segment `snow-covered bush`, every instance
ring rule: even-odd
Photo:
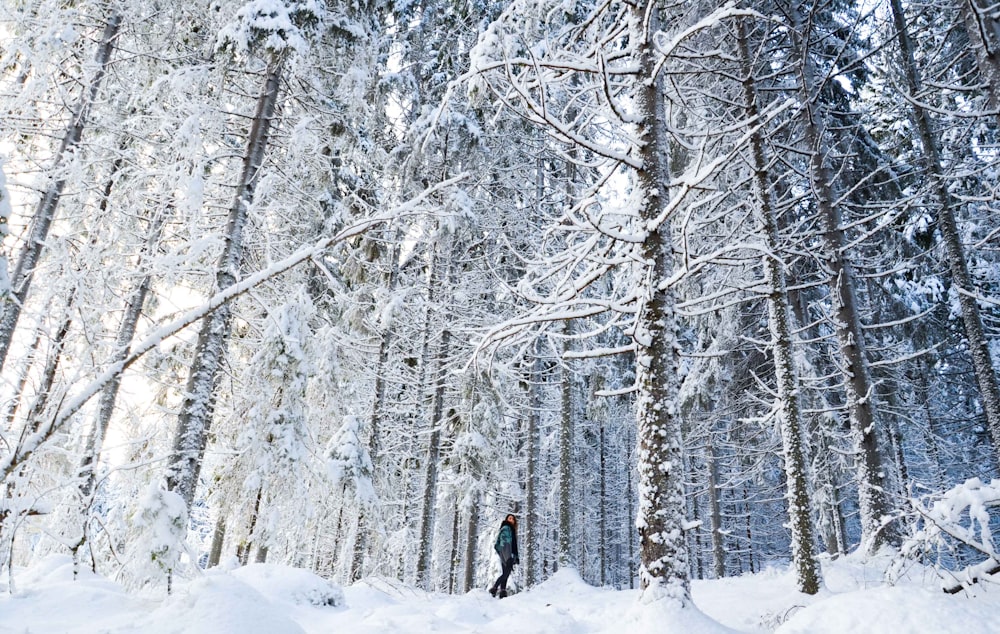
[[[344,605],[344,595],[341,587],[309,571],[282,565],[270,564],[251,564],[231,572],[232,576],[249,585],[271,600],[296,605],[309,605],[323,607],[340,607]]]
[[[914,511],[910,534],[905,538],[900,549],[900,555],[888,574],[891,581],[898,577],[907,562],[916,560],[935,565],[949,579],[944,590],[955,592],[966,586],[978,582],[984,575],[1000,571],[1000,556],[997,552],[992,528],[1000,522],[1000,514],[992,510],[1000,506],[1000,480],[995,479],[985,484],[978,478],[973,478],[942,493],[930,494],[921,499],[909,500]]]
[[[326,451],[328,476],[333,484],[342,486],[345,491],[349,488],[354,491],[356,500],[359,504],[369,507],[376,503],[377,499],[372,482],[373,466],[366,445],[361,439],[361,420],[355,416],[349,415],[344,417],[344,423],[330,440]]]
[[[143,582],[149,582],[163,577],[167,579],[169,594],[173,575],[185,549],[184,545],[187,523],[187,507],[182,497],[174,492],[166,490],[155,482],[150,484],[133,517],[133,524],[139,531],[134,552],[138,568],[137,577]]]

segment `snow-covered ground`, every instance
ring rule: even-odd
[[[0,634],[84,633],[207,634],[393,633],[458,632],[541,634],[680,632],[687,634],[737,632],[889,634],[922,633],[1000,633],[1000,587],[985,583],[966,593],[945,595],[932,572],[913,572],[893,588],[882,583],[885,559],[866,563],[856,557],[824,562],[825,588],[818,597],[797,594],[791,574],[783,569],[716,581],[695,581],[692,594],[699,609],[679,614],[662,605],[640,603],[638,592],[589,587],[572,570],[564,570],[532,589],[499,601],[480,588],[464,595],[431,594],[392,581],[370,580],[342,589],[306,571],[275,565],[254,565],[230,571],[210,571],[199,578],[178,584],[170,598],[163,591],[137,596],[106,579],[87,574],[74,582],[69,557],[52,556],[30,569],[16,571],[13,593],[0,594]]]

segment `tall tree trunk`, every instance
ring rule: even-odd
[[[81,499],[87,502],[92,496],[96,475],[96,464],[99,459],[109,423],[114,410],[121,381],[121,374],[116,374],[101,392],[97,413],[91,427],[79,469]],[[152,282],[152,276],[147,273],[128,298],[115,341],[115,351],[111,359],[112,363],[124,361],[129,353]],[[144,266],[146,261],[155,251],[160,241],[167,214],[159,212],[151,222],[149,234],[140,254],[137,267]]]
[[[688,553],[684,533],[685,499],[682,430],[677,408],[679,363],[676,336],[675,299],[671,290],[660,285],[673,271],[673,253],[669,222],[659,218],[668,204],[667,185],[670,181],[665,100],[662,77],[656,74],[656,51],[653,37],[659,31],[661,9],[655,0],[646,0],[632,6],[632,21],[646,29],[640,33],[639,70],[637,81],[641,82],[635,105],[641,164],[635,173],[644,197],[638,214],[648,230],[640,250],[650,269],[647,286],[640,295],[640,307],[633,336],[636,346],[638,398],[636,405],[637,421],[639,506],[637,524],[640,535],[640,582],[644,593],[654,598],[669,597],[683,605],[690,604]]]
[[[220,510],[220,515],[217,520],[215,525],[206,568],[212,568],[218,566],[220,562],[225,538],[227,525],[225,516]]]
[[[713,571],[716,579],[722,579],[726,573],[726,552],[725,548],[721,509],[718,485],[718,465],[714,445],[710,435],[707,449],[709,462],[708,467],[708,490],[710,505],[711,531],[713,559]]]
[[[542,403],[541,387],[543,378],[541,353],[542,349],[542,340],[539,336],[534,343],[534,353],[530,371],[528,372],[529,410],[527,420],[526,503],[524,525],[520,532],[525,538],[525,584],[529,587],[535,584],[538,565],[540,541],[537,507],[536,478],[540,461],[539,450],[539,432]]]
[[[263,488],[258,488],[251,511],[249,522],[245,539],[239,545],[237,551],[237,556],[241,564],[245,565],[249,562],[250,552],[254,549],[255,535],[257,527],[263,495]]]
[[[599,427],[599,494],[598,498],[599,508],[598,534],[597,539],[598,544],[599,582],[602,587],[607,584],[607,541],[609,537],[607,533],[608,520],[607,513],[608,502],[607,497],[606,449],[605,444],[605,421],[603,417],[598,421]]]
[[[479,505],[480,494],[476,492],[468,511],[464,577],[463,592],[467,593],[475,586],[475,566],[479,533],[479,526],[477,509]]]
[[[423,491],[420,531],[420,546],[417,564],[417,585],[426,590],[432,590],[432,561],[438,474],[442,428],[444,424],[444,406],[445,388],[448,376],[447,369],[447,361],[450,351],[451,333],[447,325],[441,333],[440,340],[434,362],[434,389],[432,397]],[[434,286],[442,283],[451,289],[451,261],[446,258],[443,264],[437,261],[441,259],[435,254],[431,263],[432,271],[429,279],[432,286],[429,296],[429,303],[433,309],[436,297]],[[431,328],[430,318],[434,311],[430,311],[428,315],[427,329]],[[435,275],[439,267],[443,269],[440,276]]]
[[[882,526],[882,518],[888,515],[889,507],[884,486],[884,469],[877,438],[877,422],[872,404],[874,388],[865,356],[865,343],[859,314],[855,274],[846,252],[848,242],[841,221],[841,212],[834,183],[834,174],[828,158],[830,148],[825,144],[826,134],[823,109],[818,105],[819,95],[818,80],[809,48],[810,31],[799,4],[790,13],[793,22],[789,31],[798,59],[798,70],[802,102],[803,138],[809,158],[809,173],[816,205],[823,227],[824,252],[823,265],[830,284],[830,297],[834,307],[834,326],[838,340],[851,428],[858,455],[857,473],[863,547],[871,553],[896,539],[891,526]]]
[[[15,453],[19,450],[23,441],[37,432],[53,391],[56,373],[62,357],[65,341],[73,322],[72,313],[75,302],[76,290],[74,289],[67,300],[64,315],[58,329],[54,334],[38,384],[35,399],[28,412]],[[0,510],[0,543],[8,547],[0,546],[0,570],[4,569],[10,562],[9,558],[12,554],[13,530],[23,517],[35,513],[30,507],[26,507],[14,501],[22,496],[21,485],[26,478],[27,465],[22,464],[16,476],[4,478],[4,500],[9,501]]]
[[[626,569],[628,575],[629,589],[635,589],[637,562],[636,549],[637,543],[634,518],[638,516],[634,502],[638,499],[638,492],[634,487],[633,471],[629,454],[623,456],[626,467],[625,472],[626,477],[625,496],[627,503],[627,511],[623,528],[623,532],[626,537],[628,556]],[[627,446],[631,447],[637,444],[637,439],[629,434],[625,441]]]
[[[373,467],[373,485],[379,482],[378,456],[380,448],[381,419],[383,415],[386,396],[386,387],[385,372],[388,364],[389,352],[393,337],[392,325],[388,326],[382,334],[379,346],[379,352],[375,369],[374,395],[369,427],[369,453]],[[371,534],[370,519],[363,504],[358,512],[356,533],[349,577],[352,582],[360,580],[364,572],[363,567],[365,556],[369,549]],[[391,260],[386,290],[390,294],[395,291],[398,283],[400,246],[398,229],[393,238],[394,247],[391,251]]]
[[[451,550],[450,564],[448,582],[448,594],[454,594],[458,580],[458,570],[460,561],[459,550],[459,529],[461,513],[457,494],[453,506]]]
[[[563,346],[563,357],[560,361],[560,389],[561,401],[559,441],[559,517],[558,564],[560,568],[575,565],[572,549],[571,494],[572,490],[573,440],[573,377],[568,365],[568,361],[565,356],[569,349],[566,339]],[[571,325],[567,320],[564,324],[564,332],[567,337],[571,335]]]
[[[976,289],[968,269],[967,260],[955,216],[960,204],[951,192],[942,167],[939,139],[929,112],[921,104],[922,83],[900,0],[890,0],[909,95],[908,99],[923,149],[923,160],[926,177],[931,180],[938,207],[938,226],[950,269],[953,284],[956,288],[964,329],[985,415],[992,439],[995,456],[1000,465],[1000,391],[978,305]],[[987,15],[974,4],[980,0],[965,0],[966,10],[976,10],[977,23],[988,29],[989,40],[979,47],[979,54],[990,56],[989,72],[984,72],[993,92],[1000,86],[994,83],[1000,80],[1000,69],[997,65],[997,48],[1000,25],[993,10]],[[999,95],[993,94],[995,101]]]
[[[193,502],[213,414],[216,382],[230,333],[232,308],[230,303],[226,303],[204,318],[197,342],[182,405],[167,474],[167,487],[182,497],[189,507]],[[269,139],[270,127],[275,111],[281,84],[283,57],[279,57],[269,65],[251,126],[241,174],[229,214],[224,249],[217,266],[216,277],[216,290],[224,289],[236,282],[241,265],[244,242],[244,231]]]
[[[539,430],[541,422],[543,373],[542,368],[542,353],[543,339],[537,336],[534,341],[531,365],[527,375],[529,409],[527,419],[527,436],[525,520],[520,532],[524,537],[524,566],[526,587],[531,587],[536,583],[540,560],[540,529],[538,519],[538,505],[536,487],[536,481],[540,456]],[[535,164],[535,203],[540,214],[545,198],[545,166],[540,154]]]
[[[930,364],[922,357],[917,366],[917,372],[914,378],[916,395],[925,419],[925,424],[923,428],[924,441],[926,446],[926,452],[932,472],[932,480],[931,484],[934,490],[945,491],[946,474],[942,464],[937,429],[937,422],[932,410],[930,389],[928,378],[931,372]]]
[[[78,487],[83,519],[79,540],[69,546],[74,563],[74,578],[79,572],[80,554],[89,540],[91,521],[90,512],[95,494],[96,468],[121,381],[121,373],[112,377],[102,391],[97,413],[86,441],[78,472]],[[126,302],[125,313],[116,338],[111,363],[122,363],[127,357],[152,278],[148,273]],[[128,146],[127,137],[121,137],[118,158],[113,162],[102,192],[98,210],[101,215],[106,214],[114,186],[124,163],[124,154]],[[156,213],[151,224],[151,230],[141,251],[136,267],[141,267],[159,242],[163,222],[163,213]],[[94,573],[96,562],[91,557],[91,568]]]
[[[802,445],[802,429],[799,398],[799,384],[793,348],[791,315],[783,262],[778,259],[779,247],[778,223],[771,194],[772,186],[762,132],[759,127],[750,137],[751,167],[754,173],[753,186],[760,233],[767,254],[762,258],[768,289],[768,320],[776,380],[779,424],[781,432],[792,555],[799,591],[811,595],[817,593],[820,585],[819,570],[813,551],[813,530],[805,460]],[[739,40],[747,118],[757,126],[761,115],[750,60],[745,23],[740,21]]]
[[[31,230],[11,277],[11,297],[3,303],[0,319],[0,371],[4,367],[18,320],[29,291],[33,276],[39,262],[65,186],[64,168],[80,143],[92,105],[96,98],[111,59],[115,41],[122,21],[122,14],[114,12],[107,22],[95,60],[96,69],[94,76],[80,98],[60,146],[55,155],[53,165],[49,172],[51,179],[37,206],[31,222]]]

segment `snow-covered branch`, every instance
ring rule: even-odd
[[[109,382],[144,355],[167,339],[208,315],[223,305],[246,292],[310,259],[315,258],[331,247],[362,234],[376,226],[390,223],[403,216],[419,213],[418,207],[433,194],[463,181],[469,174],[463,173],[435,184],[408,201],[388,211],[358,222],[312,244],[301,248],[288,256],[220,291],[198,306],[186,312],[172,321],[155,329],[142,340],[134,345],[128,355],[110,364],[106,370],[65,401],[61,408],[47,420],[39,424],[36,431],[23,440],[14,450],[0,459],[0,479],[6,478]]]

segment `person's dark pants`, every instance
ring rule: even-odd
[[[501,596],[506,596],[506,586],[508,578],[512,571],[514,564],[514,559],[511,558],[502,563],[502,574],[495,582],[492,587],[494,590],[499,589]]]

